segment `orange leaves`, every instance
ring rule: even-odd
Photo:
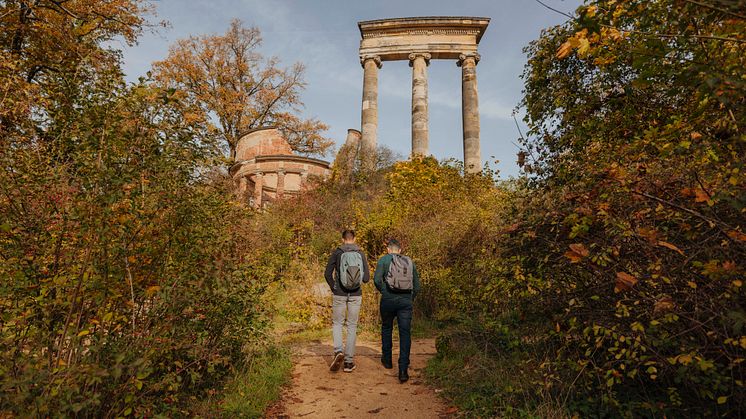
[[[637,278],[625,272],[617,272],[615,286],[614,290],[616,293],[623,292],[631,290],[634,285],[638,282]]]
[[[579,55],[584,56],[587,54],[590,48],[590,43],[587,38],[588,30],[584,29],[575,34],[562,44],[556,52],[556,56],[558,59],[562,59],[570,55],[574,49],[577,49]]]
[[[671,310],[675,307],[674,302],[672,298],[668,296],[664,296],[654,303],[654,314],[662,314]]]
[[[653,228],[642,227],[637,230],[637,234],[642,237],[646,239],[650,244],[657,244],[659,235],[658,231]]]
[[[579,243],[569,244],[570,251],[565,252],[564,256],[568,258],[572,263],[577,263],[581,261],[585,257],[589,256],[589,251],[583,244]]]
[[[568,40],[560,46],[556,53],[556,57],[559,59],[562,59],[568,56],[572,51],[574,47],[572,41]]]
[[[732,239],[737,241],[746,242],[746,234],[736,230],[732,230],[727,232],[727,236]]]
[[[659,241],[657,244],[660,246],[662,246],[677,252],[678,253],[683,256],[684,256],[684,252],[676,246],[670,243],[663,241]]]
[[[707,202],[710,198],[706,191],[705,192],[702,188],[698,188],[694,190],[695,198],[695,202]]]
[[[681,195],[685,197],[694,197],[694,201],[697,203],[707,202],[709,206],[712,201],[712,198],[710,194],[700,186],[692,188],[683,188],[681,191]]]

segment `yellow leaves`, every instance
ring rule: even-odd
[[[697,286],[696,282],[692,281],[687,281],[687,284],[690,288],[695,289],[697,288]]]
[[[149,287],[145,290],[145,294],[149,297],[154,295],[161,290],[161,287],[157,285],[154,285]]]
[[[566,57],[571,53],[573,48],[574,48],[573,43],[571,40],[567,40],[569,41],[564,42],[556,52],[556,56],[558,59],[562,59]]]
[[[590,47],[590,44],[587,38],[588,29],[583,29],[575,34],[562,44],[556,52],[556,56],[558,59],[562,59],[570,55],[570,54],[574,49],[578,49],[578,55],[584,56],[588,51]],[[582,52],[580,51],[582,48]]]
[[[565,252],[564,256],[570,259],[571,263],[577,263],[581,261],[585,257],[589,256],[589,251],[583,244],[579,243],[569,244],[570,251]]]
[[[616,294],[617,293],[631,290],[634,285],[638,282],[637,278],[625,272],[617,272],[615,286],[614,290]]]
[[[717,398],[717,403],[720,404],[725,404],[727,401],[728,397],[726,396],[721,396]]]
[[[91,333],[90,332],[89,330],[81,330],[77,335],[77,337],[83,337]]]
[[[622,32],[615,28],[602,28],[601,35],[603,38],[607,38],[612,40],[614,41],[618,41],[624,38],[624,36]]]
[[[690,354],[680,354],[675,357],[669,358],[668,359],[669,363],[673,365],[678,364],[676,363],[683,365],[687,365],[691,364],[694,359],[694,357]]]
[[[589,52],[590,48],[590,43],[587,38],[584,37],[579,39],[579,45],[577,49],[578,54],[582,57],[586,55]]]

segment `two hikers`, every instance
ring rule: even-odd
[[[364,253],[355,242],[355,233],[351,230],[345,230],[342,234],[342,244],[334,250],[328,261],[324,276],[331,289],[333,295],[332,308],[332,332],[335,355],[329,370],[337,372],[344,360],[344,372],[352,372],[356,367],[354,360],[357,326],[362,299],[362,283],[367,283],[370,279],[369,267]],[[347,341],[343,352],[342,328],[346,318],[347,325]]]
[[[346,229],[342,234],[343,244],[334,251],[328,261],[325,273],[325,278],[333,293],[332,316],[332,330],[335,354],[330,367],[330,371],[337,371],[344,360],[344,372],[351,372],[355,369],[354,358],[357,325],[362,298],[361,284],[369,281],[369,272],[366,258],[361,249],[355,243],[355,233]],[[409,379],[408,372],[411,337],[412,305],[420,286],[419,277],[415,265],[409,257],[401,255],[401,245],[396,239],[389,239],[386,243],[387,253],[377,263],[374,280],[375,286],[381,294],[380,311],[382,322],[382,351],[381,362],[386,369],[393,369],[392,356],[392,343],[393,319],[397,318],[400,340],[400,353],[398,362],[400,382],[404,383]],[[346,347],[343,353],[342,334],[342,325],[346,317],[348,330]]]

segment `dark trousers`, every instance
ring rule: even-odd
[[[412,301],[403,298],[390,300],[385,298],[381,300],[380,309],[382,324],[382,358],[388,361],[392,360],[392,343],[393,321],[396,316],[397,319],[400,342],[400,351],[398,363],[400,370],[406,370],[409,365],[409,358],[411,346]]]

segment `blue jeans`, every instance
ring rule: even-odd
[[[407,370],[409,365],[409,360],[411,345],[412,301],[404,298],[391,299],[381,298],[380,310],[382,322],[382,358],[387,361],[391,361],[392,357],[392,343],[393,321],[396,316],[399,331],[400,345],[400,352],[398,362],[399,366],[399,370]]]
[[[362,296],[340,296],[334,295],[332,305],[332,333],[335,353],[343,351],[343,324],[346,319],[347,329],[347,340],[345,350],[345,362],[353,362],[355,351],[357,327],[362,300]]]

